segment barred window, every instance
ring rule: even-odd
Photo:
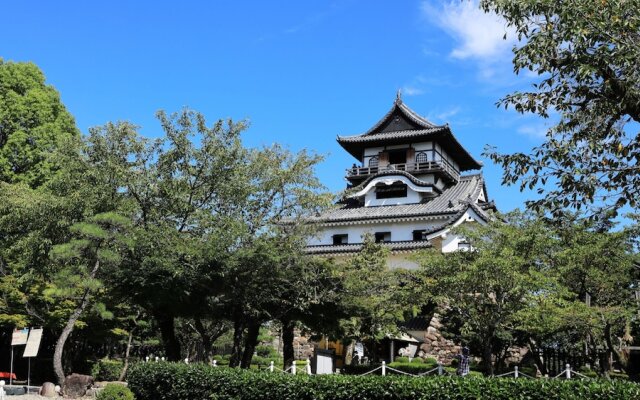
[[[378,156],[374,156],[369,159],[369,161],[368,166],[371,168],[377,168],[378,166]]]
[[[424,152],[420,152],[416,154],[416,162],[419,163],[424,163],[428,162],[428,157],[426,153]]]

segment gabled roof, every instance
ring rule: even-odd
[[[397,121],[409,125],[413,125],[414,130],[422,128],[426,129],[441,128],[445,126],[438,126],[429,121],[412,110],[403,103],[399,91],[392,107],[374,126],[362,135],[372,135],[382,133],[382,132],[394,130],[390,124],[396,120],[396,117],[402,118],[405,121]]]
[[[373,126],[369,130],[362,134],[350,136],[338,136],[337,141],[341,146],[359,161],[363,162],[363,154],[366,147],[413,143],[423,141],[437,141],[458,163],[462,171],[482,168],[481,164],[470,155],[455,138],[448,125],[436,125],[419,115],[404,104],[398,95],[391,109]]]
[[[351,225],[358,222],[363,223],[374,223],[382,221],[419,220],[440,220],[444,219],[443,224],[448,224],[450,219],[464,212],[470,207],[477,207],[483,217],[488,215],[476,201],[485,184],[481,174],[461,176],[459,183],[444,189],[440,195],[424,203],[394,205],[384,206],[354,206],[346,205],[342,207],[330,210],[316,217],[310,218],[311,221],[327,225]]]

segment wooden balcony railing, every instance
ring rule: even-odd
[[[347,178],[360,177],[364,177],[384,171],[404,171],[412,173],[425,173],[443,171],[456,181],[458,181],[460,176],[458,171],[446,161],[429,161],[419,163],[415,162],[411,163],[396,164],[392,164],[382,167],[355,167],[347,169]]]

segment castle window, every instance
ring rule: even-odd
[[[368,166],[370,168],[377,168],[378,166],[378,157],[376,156],[374,156],[369,159]]]
[[[407,161],[407,149],[400,149],[396,150],[390,150],[388,151],[389,157],[389,163],[393,165],[394,164],[405,164]]]
[[[424,230],[414,230],[413,233],[413,240],[415,241],[419,241],[426,240],[425,234],[426,232],[426,230],[422,229]]]
[[[337,234],[332,236],[333,241],[333,245],[349,244],[348,243],[348,234]]]
[[[391,185],[381,186],[376,187],[376,199],[400,198],[407,197],[407,184],[399,184],[395,183]]]
[[[376,232],[375,235],[375,241],[376,243],[389,242],[391,241],[391,232]]]
[[[424,163],[428,162],[428,156],[426,152],[420,152],[416,154],[416,163]]]

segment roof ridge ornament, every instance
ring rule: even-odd
[[[397,92],[395,102],[395,104],[402,104],[402,96],[401,89],[398,89]]]

